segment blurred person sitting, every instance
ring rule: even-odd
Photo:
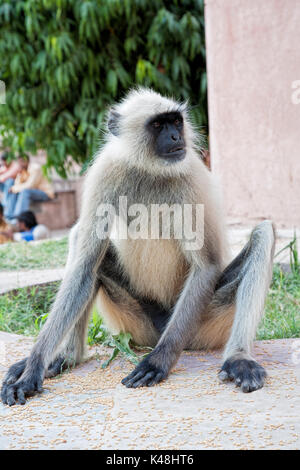
[[[50,183],[43,175],[41,165],[35,162],[31,162],[28,157],[19,160],[22,170],[17,176],[14,184],[9,190],[7,197],[7,203],[5,209],[5,216],[10,222],[14,223],[18,216],[29,209],[31,202],[35,201],[39,202],[48,201],[54,197],[54,192]],[[27,176],[24,178],[24,174]]]
[[[5,152],[1,154],[0,159],[0,175],[1,175],[7,171],[9,167],[8,157],[8,153],[6,152]],[[2,182],[1,184],[3,184]]]
[[[11,229],[10,225],[6,222],[3,216],[3,206],[0,202],[0,244],[6,243],[11,240]]]
[[[32,211],[26,211],[17,216],[17,231],[10,230],[9,232],[3,233],[8,239],[7,241],[17,241],[15,242],[25,241],[30,242],[28,241],[40,240],[49,238],[50,233],[48,228],[44,225],[38,224],[35,216]]]
[[[20,214],[17,218],[17,227],[19,231],[14,233],[13,236],[14,241],[25,241],[40,240],[49,238],[50,233],[48,228],[44,225],[38,224],[35,216],[32,211],[25,211]]]
[[[9,154],[6,152],[1,155],[0,160],[0,190],[3,192],[2,203],[5,208],[7,204],[7,196],[11,187],[15,184],[15,179],[20,172],[22,172],[22,168],[20,164],[21,159],[20,158],[11,162],[8,161]],[[6,210],[3,214],[5,215]]]

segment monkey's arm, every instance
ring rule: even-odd
[[[73,246],[69,249],[76,255],[76,259],[68,263],[67,271],[61,285],[49,317],[37,340],[28,359],[22,363],[23,371],[17,363],[10,368],[4,380],[1,392],[2,401],[9,405],[14,405],[17,401],[24,405],[26,396],[31,395],[37,391],[41,391],[45,372],[49,364],[53,360],[60,345],[69,331],[80,318],[82,314],[93,302],[96,293],[97,283],[96,270],[104,256],[108,243],[108,238],[101,238],[97,235],[93,224],[89,224],[89,228],[79,223],[80,240],[77,240],[75,250]]]
[[[216,282],[220,271],[215,265],[209,265],[204,271],[198,266],[193,266],[182,293],[177,303],[173,314],[169,322],[167,327],[154,350],[142,361],[130,375],[123,379],[122,383],[128,387],[150,386],[155,384],[166,378],[172,367],[176,362],[180,354],[191,338],[192,332],[197,333],[202,315],[212,298]]]

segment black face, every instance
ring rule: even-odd
[[[150,120],[146,125],[153,138],[154,150],[158,157],[162,158],[170,163],[176,162],[185,158],[185,146],[183,126],[183,119],[180,112],[171,112],[167,113],[159,114]]]

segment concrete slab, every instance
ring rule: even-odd
[[[0,272],[0,294],[19,288],[47,283],[57,281],[62,279],[64,271],[64,268],[60,268],[56,269],[33,270],[21,271],[4,271]]]
[[[134,366],[122,359],[118,359],[107,369],[102,370],[100,364],[111,351],[102,347],[89,349],[90,359],[82,365],[58,378],[45,381],[44,393],[29,400],[25,406],[7,407],[0,403],[0,449],[254,449],[300,449],[300,340],[277,340],[257,342],[255,346],[255,357],[266,367],[269,374],[266,385],[263,389],[251,394],[244,394],[233,385],[219,383],[216,373],[221,364],[221,353],[185,352],[167,381],[153,388],[127,389],[119,382]],[[1,332],[0,337],[0,377],[4,376],[4,371],[9,365],[27,354],[32,344],[32,339]]]

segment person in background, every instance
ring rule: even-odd
[[[16,177],[22,170],[20,163],[20,159],[15,160],[9,163],[8,162],[8,153],[6,152],[1,155],[0,160],[0,191],[3,191],[2,203],[5,208],[7,204],[7,198],[10,188],[14,185]],[[4,215],[6,215],[6,210],[4,210]]]
[[[3,216],[3,206],[0,202],[0,244],[6,243],[12,239],[10,237],[11,233],[11,227],[8,225]]]
[[[31,202],[36,201],[41,202],[51,200],[54,196],[54,192],[48,180],[43,176],[41,165],[35,162],[31,162],[28,157],[19,160],[22,170],[18,176],[16,177],[14,185],[10,188],[7,198],[7,203],[5,213],[5,217],[13,223],[14,223],[20,214],[28,210]],[[25,182],[22,176],[25,170],[27,175]]]
[[[0,175],[1,175],[7,171],[9,167],[8,158],[8,154],[9,153],[5,152],[1,154],[0,159]]]
[[[5,233],[8,239],[8,241],[11,240],[19,242],[22,241],[29,241],[40,240],[49,238],[50,233],[47,227],[41,224],[37,224],[36,217],[32,211],[26,211],[17,216],[17,232],[10,231]],[[2,234],[0,231],[0,235]]]

